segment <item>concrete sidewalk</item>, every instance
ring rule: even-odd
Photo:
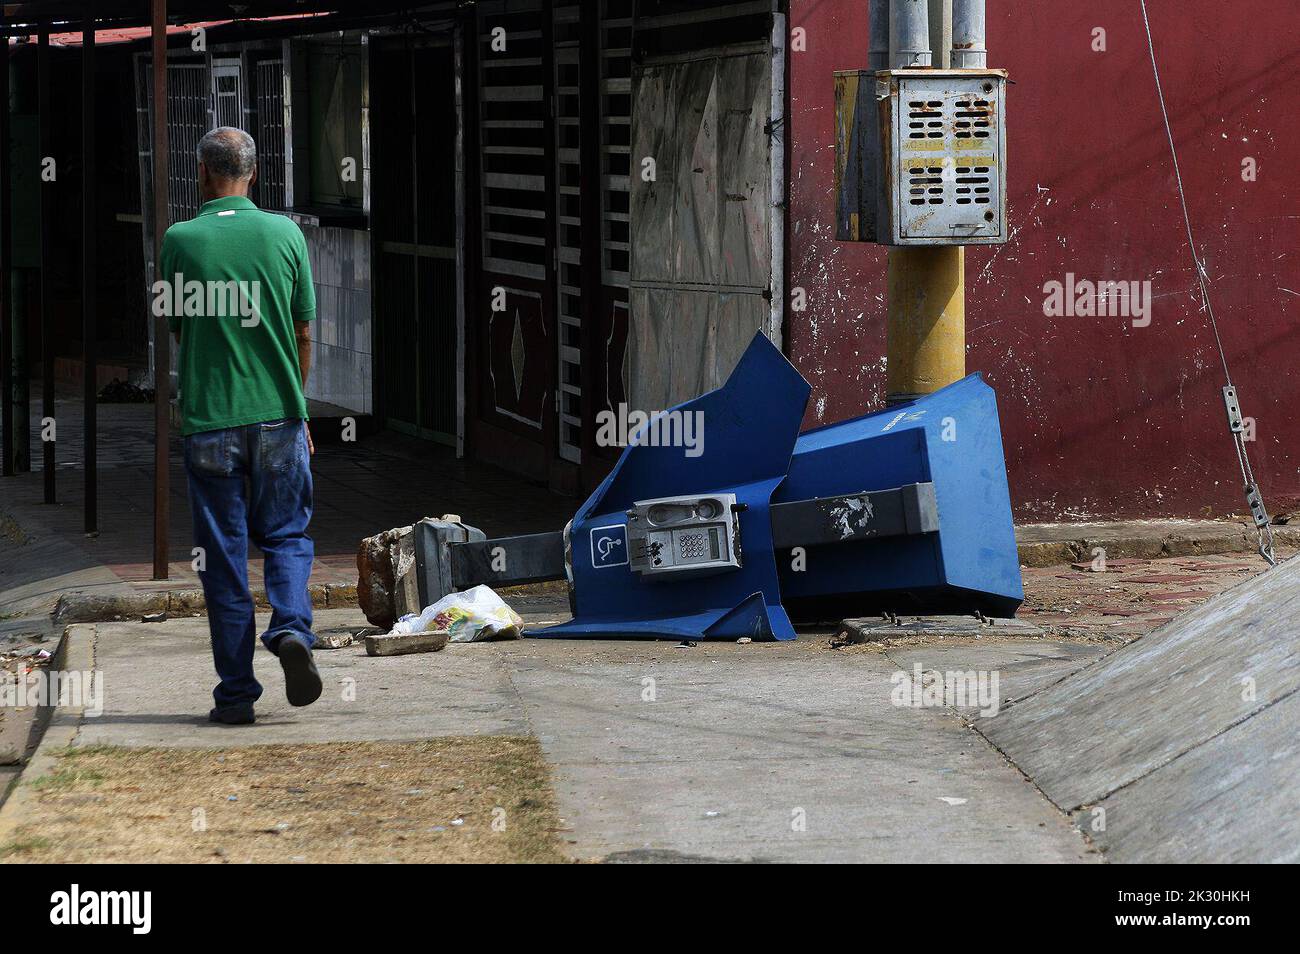
[[[994,626],[968,639],[908,638],[888,646],[856,645],[833,649],[829,633],[804,633],[792,644],[747,644],[545,640],[459,645],[428,655],[369,658],[359,646],[316,654],[326,686],[321,700],[305,711],[287,706],[277,662],[259,648],[256,663],[266,689],[254,728],[218,727],[205,721],[213,682],[206,619],[190,616],[159,623],[108,623],[72,627],[72,642],[94,644],[94,667],[102,673],[105,711],[77,727],[77,744],[206,748],[255,744],[437,739],[460,735],[535,735],[551,765],[569,852],[575,857],[616,860],[1097,860],[1065,815],[977,729],[990,724],[968,703],[915,708],[894,705],[895,676],[913,669],[997,672],[1004,715],[990,721],[1012,726],[1036,704],[1120,659],[1118,647],[1251,578],[1267,576],[1254,560],[1212,557],[1156,561],[1116,560],[1105,573],[1069,568],[1027,569],[1024,617],[1048,634],[1042,638],[1010,638]],[[567,617],[564,599],[514,596],[509,601],[534,625]],[[364,624],[356,610],[327,610],[317,614],[317,631]],[[1051,766],[1027,759],[1022,764],[1051,783]]]
[[[1093,666],[975,723],[977,729],[1024,769],[1058,806],[1074,813],[1111,860],[1148,863],[1294,863],[1300,859],[1300,815],[1295,808],[1300,789],[1300,594],[1300,560],[1293,559],[1222,592]]]
[[[436,654],[370,659],[359,646],[316,654],[327,689],[318,704],[298,711],[284,703],[278,664],[259,648],[257,664],[265,689],[256,727],[226,728],[205,722],[213,679],[204,619],[152,624],[97,624],[94,663],[103,675],[105,712],[81,725],[76,744],[199,747],[342,740],[409,740],[471,734],[534,734],[553,767],[561,815],[571,827],[568,846],[574,857],[614,860],[927,861],[1097,861],[1065,817],[952,710],[900,708],[891,703],[892,675],[927,655],[925,647],[877,652],[835,652],[824,634],[784,644],[704,644],[682,649],[671,643],[541,640],[451,646]],[[989,641],[957,650],[963,668],[1000,669],[1002,696],[1017,697],[1106,653],[1104,645]],[[564,603],[537,598],[518,605],[531,622],[566,616]],[[364,623],[355,611],[321,612],[318,629]],[[932,661],[950,669],[953,648]]]

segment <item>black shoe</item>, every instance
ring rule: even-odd
[[[322,682],[309,646],[304,638],[294,633],[287,633],[277,642],[276,651],[285,675],[287,699],[291,705],[298,707],[309,705],[318,699],[322,692]]]
[[[239,703],[232,705],[210,709],[209,721],[229,725],[249,725],[255,722],[254,707],[252,703]]]

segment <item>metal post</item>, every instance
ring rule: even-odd
[[[44,503],[56,504],[56,440],[46,439],[44,421],[55,420],[54,357],[54,336],[49,269],[52,257],[50,237],[53,182],[47,182],[42,175],[39,197],[39,307],[42,361],[42,436]],[[49,27],[43,23],[39,32],[37,52],[38,137],[42,169],[46,158],[52,155],[52,137],[50,103]]]
[[[929,0],[930,43],[932,54],[931,67],[938,69],[947,69],[951,67],[952,25],[953,0]]]
[[[169,551],[170,499],[169,417],[170,405],[170,331],[165,317],[157,317],[153,348],[155,400],[154,510],[153,578],[160,581],[168,578]],[[152,74],[153,108],[152,119],[154,252],[155,280],[161,277],[161,251],[163,235],[169,223],[167,185],[169,176],[168,151],[166,0],[152,0]]]
[[[932,63],[930,40],[928,0],[892,0],[890,11],[890,64],[893,69],[904,69],[918,67],[930,67]]]
[[[952,51],[952,68],[987,68],[986,33],[986,0],[953,0]]]
[[[889,69],[890,63],[890,0],[870,0],[869,15],[870,42],[868,60],[868,68],[873,71]]]
[[[0,38],[0,366],[0,417],[0,438],[4,442],[0,457],[0,471],[5,477],[15,474],[16,439],[13,416],[13,364],[14,360],[12,287],[8,277],[12,265],[11,238],[12,199],[9,106],[9,38],[4,36]],[[0,8],[0,26],[8,26],[8,16]]]
[[[961,246],[913,246],[889,248],[887,292],[887,401],[892,404],[931,393],[965,376],[964,251]]]
[[[30,472],[31,466],[29,423],[30,419],[30,388],[28,378],[28,360],[26,319],[28,308],[27,269],[13,264],[5,270],[10,293],[9,311],[11,330],[11,377],[12,389],[10,406],[13,468],[15,473]],[[17,90],[13,90],[15,108],[20,104],[17,100]],[[10,215],[10,227],[15,226]],[[9,249],[12,255],[12,241]],[[24,223],[18,222],[20,229]]]
[[[887,403],[894,404],[935,391],[965,376],[964,249],[959,246],[891,247],[888,252],[887,285]],[[928,0],[892,0],[890,63],[894,69],[931,66]]]
[[[82,306],[84,417],[84,532],[89,535],[98,534],[97,491],[97,340],[96,282],[97,222],[95,114],[95,15],[88,11],[85,15],[82,34],[82,200],[83,207]]]

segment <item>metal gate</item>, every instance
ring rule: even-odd
[[[151,281],[154,274],[154,236],[156,227],[164,231],[173,223],[189,219],[197,215],[200,206],[196,154],[199,139],[208,131],[210,84],[207,65],[202,61],[167,63],[168,221],[155,224],[152,197],[153,174],[151,57],[141,55],[136,58],[136,94],[137,140],[140,145],[139,156],[144,271]],[[154,365],[152,354],[156,323],[149,320],[150,370]],[[173,382],[176,377],[176,361],[170,364]]]
[[[478,53],[477,90],[480,179],[478,199],[481,271],[477,278],[481,298],[489,304],[475,318],[479,416],[496,429],[492,439],[501,443],[493,453],[508,452],[517,459],[527,444],[543,452],[531,458],[535,467],[546,468],[546,456],[559,453],[556,444],[556,376],[558,349],[555,322],[555,234],[551,221],[554,213],[555,149],[550,96],[553,87],[551,37],[553,25],[548,5],[538,0],[489,0],[476,4]]]
[[[254,187],[256,202],[262,209],[284,209],[286,199],[285,178],[285,117],[283,60],[277,56],[255,60],[251,69],[255,135],[258,158],[258,179]]]
[[[240,59],[213,59],[211,71],[213,128],[224,126],[244,129],[243,115],[242,76]]]
[[[199,140],[209,130],[209,78],[206,63],[198,61],[167,64],[168,112],[168,206],[170,220],[162,227],[194,217],[200,206],[197,184],[196,152]],[[152,118],[151,58],[142,56],[137,59],[136,90],[138,141],[141,145],[140,160],[141,205],[147,226],[145,238],[147,262],[152,263]]]

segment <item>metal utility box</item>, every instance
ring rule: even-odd
[[[628,555],[631,569],[644,577],[671,576],[679,578],[707,575],[741,567],[739,526],[736,517],[737,500],[734,494],[721,493],[706,496],[672,497],[637,502],[627,513]]]
[[[1000,244],[1008,240],[1006,191],[1005,96],[1007,73],[1002,70],[918,70],[836,72],[837,190],[837,239],[848,241],[866,241],[889,245],[945,245]]]

